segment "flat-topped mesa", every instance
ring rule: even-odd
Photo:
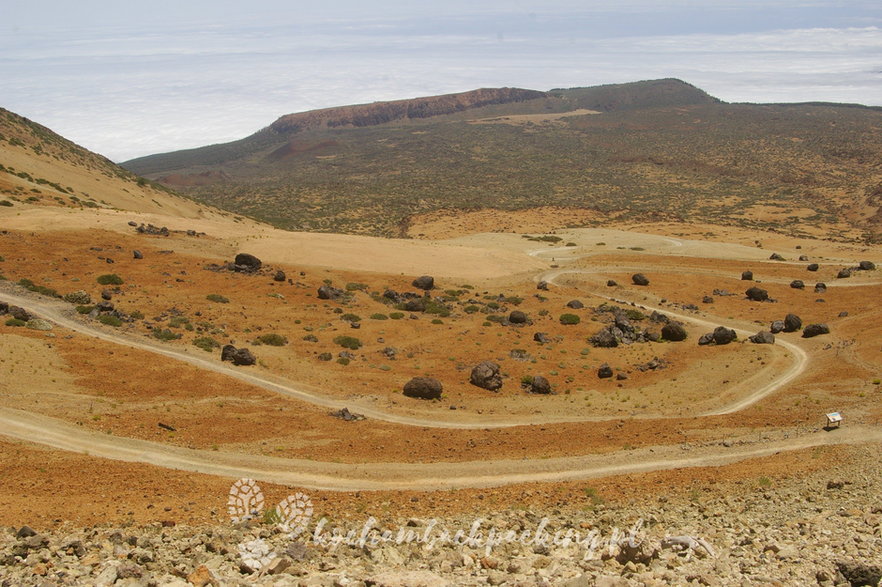
[[[419,119],[454,113],[490,105],[520,102],[548,97],[546,93],[540,91],[506,87],[504,88],[485,88],[459,93],[350,106],[346,106],[322,109],[282,116],[269,127],[278,133],[293,133],[306,130],[325,127],[329,128],[350,126],[361,127],[377,125],[398,120]]]

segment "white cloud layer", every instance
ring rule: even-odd
[[[330,7],[348,6],[351,11],[326,12],[316,7],[293,16],[289,5],[267,0],[250,3],[251,13],[233,10],[242,3],[182,3],[194,14],[175,12],[171,2],[158,2],[162,10],[146,13],[107,12],[110,3],[99,0],[56,4],[65,7],[39,27],[27,15],[39,7],[10,0],[12,17],[0,25],[0,106],[32,118],[84,146],[116,160],[242,138],[284,114],[323,107],[470,90],[478,87],[515,86],[541,90],[677,76],[728,102],[832,101],[882,105],[882,10],[873,3],[853,2],[848,11],[837,2],[652,2],[636,0],[616,6],[577,2],[446,2],[421,11],[411,2],[329,2]],[[220,13],[217,7],[228,4],[232,12]]]

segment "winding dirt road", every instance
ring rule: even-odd
[[[776,441],[765,441],[729,448],[716,444],[685,451],[677,445],[622,451],[610,454],[544,459],[503,460],[448,463],[384,463],[344,464],[190,449],[94,432],[58,419],[9,408],[0,408],[0,435],[57,448],[121,461],[144,463],[162,467],[229,477],[243,477],[305,488],[336,490],[428,490],[490,486],[550,480],[575,480],[667,469],[721,465],[782,452],[824,445],[882,442],[882,429],[851,426],[829,432],[808,433]],[[105,330],[74,317],[68,304],[15,292],[8,284],[1,285],[0,299],[24,308],[63,327],[116,344],[155,353],[238,379],[282,395],[327,408],[353,407],[370,418],[410,426],[472,429],[542,423],[534,419],[514,419],[491,423],[454,422],[412,417],[330,398],[298,388],[290,382],[248,372],[151,341]],[[806,368],[807,355],[800,347],[785,341],[778,341],[794,358],[792,365],[772,381],[706,415],[732,413],[748,407],[796,379]],[[663,310],[677,319],[712,328],[727,321],[710,320]],[[591,273],[581,269],[560,269],[544,273],[537,278],[551,281],[566,273]],[[553,249],[534,252],[534,256],[553,253]]]

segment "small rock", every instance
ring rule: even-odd
[[[642,286],[646,286],[650,283],[648,279],[644,274],[640,273],[635,273],[637,274],[632,275],[632,281],[635,285]]]

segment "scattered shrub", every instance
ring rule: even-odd
[[[468,305],[463,308],[464,311],[469,314],[472,314],[477,312],[480,311],[480,307],[476,305]]]
[[[123,323],[121,319],[115,316],[111,315],[102,315],[97,318],[103,324],[115,327],[120,327]]]
[[[403,318],[404,318],[405,314],[401,312],[393,312],[389,314],[389,318],[393,319],[394,320],[399,320]]]
[[[13,203],[7,200],[3,200],[1,201],[0,202],[0,206],[11,207],[13,206]]]
[[[226,297],[222,295],[218,294],[210,294],[206,296],[207,300],[218,303],[229,303],[230,300]]]
[[[97,283],[103,285],[121,285],[124,283],[123,279],[116,274],[105,274],[100,276],[96,279]]]
[[[134,319],[139,320],[143,319],[145,317],[143,313],[139,310],[133,310],[129,315],[130,317]]]
[[[334,337],[333,342],[336,344],[344,348],[352,350],[357,350],[362,346],[362,342],[357,338],[349,336],[341,336]]]
[[[94,309],[94,305],[79,305],[74,309],[80,314],[88,314]]]
[[[371,319],[376,320],[387,320],[389,317],[385,314],[379,313],[375,313],[370,316]]]
[[[211,352],[215,349],[220,348],[220,343],[211,337],[204,336],[196,338],[192,341],[194,346],[196,346],[204,351]]]
[[[25,278],[19,280],[18,284],[30,291],[51,297],[60,298],[62,297],[56,290],[40,285],[35,284],[34,282]]]
[[[559,319],[560,323],[564,325],[572,325],[579,324],[581,320],[579,316],[574,314],[567,313],[561,315]]]
[[[259,343],[272,346],[283,346],[288,343],[288,339],[281,335],[274,333],[268,333],[257,337],[255,340],[255,344]]]
[[[153,336],[158,339],[164,341],[168,341],[180,339],[182,335],[178,333],[175,333],[167,329],[153,329]]]
[[[440,319],[436,318],[431,321],[432,324],[443,324],[444,322]]]
[[[9,318],[5,323],[6,326],[19,327],[27,325],[26,321],[14,318]]]
[[[363,291],[367,290],[368,286],[362,283],[353,282],[351,283],[347,283],[345,287],[346,291]]]
[[[341,357],[337,359],[337,363],[344,366],[348,365],[350,363],[350,359],[345,357]]]
[[[359,322],[361,321],[361,317],[353,313],[345,313],[347,314],[343,314],[340,318],[345,321],[350,322]]]

